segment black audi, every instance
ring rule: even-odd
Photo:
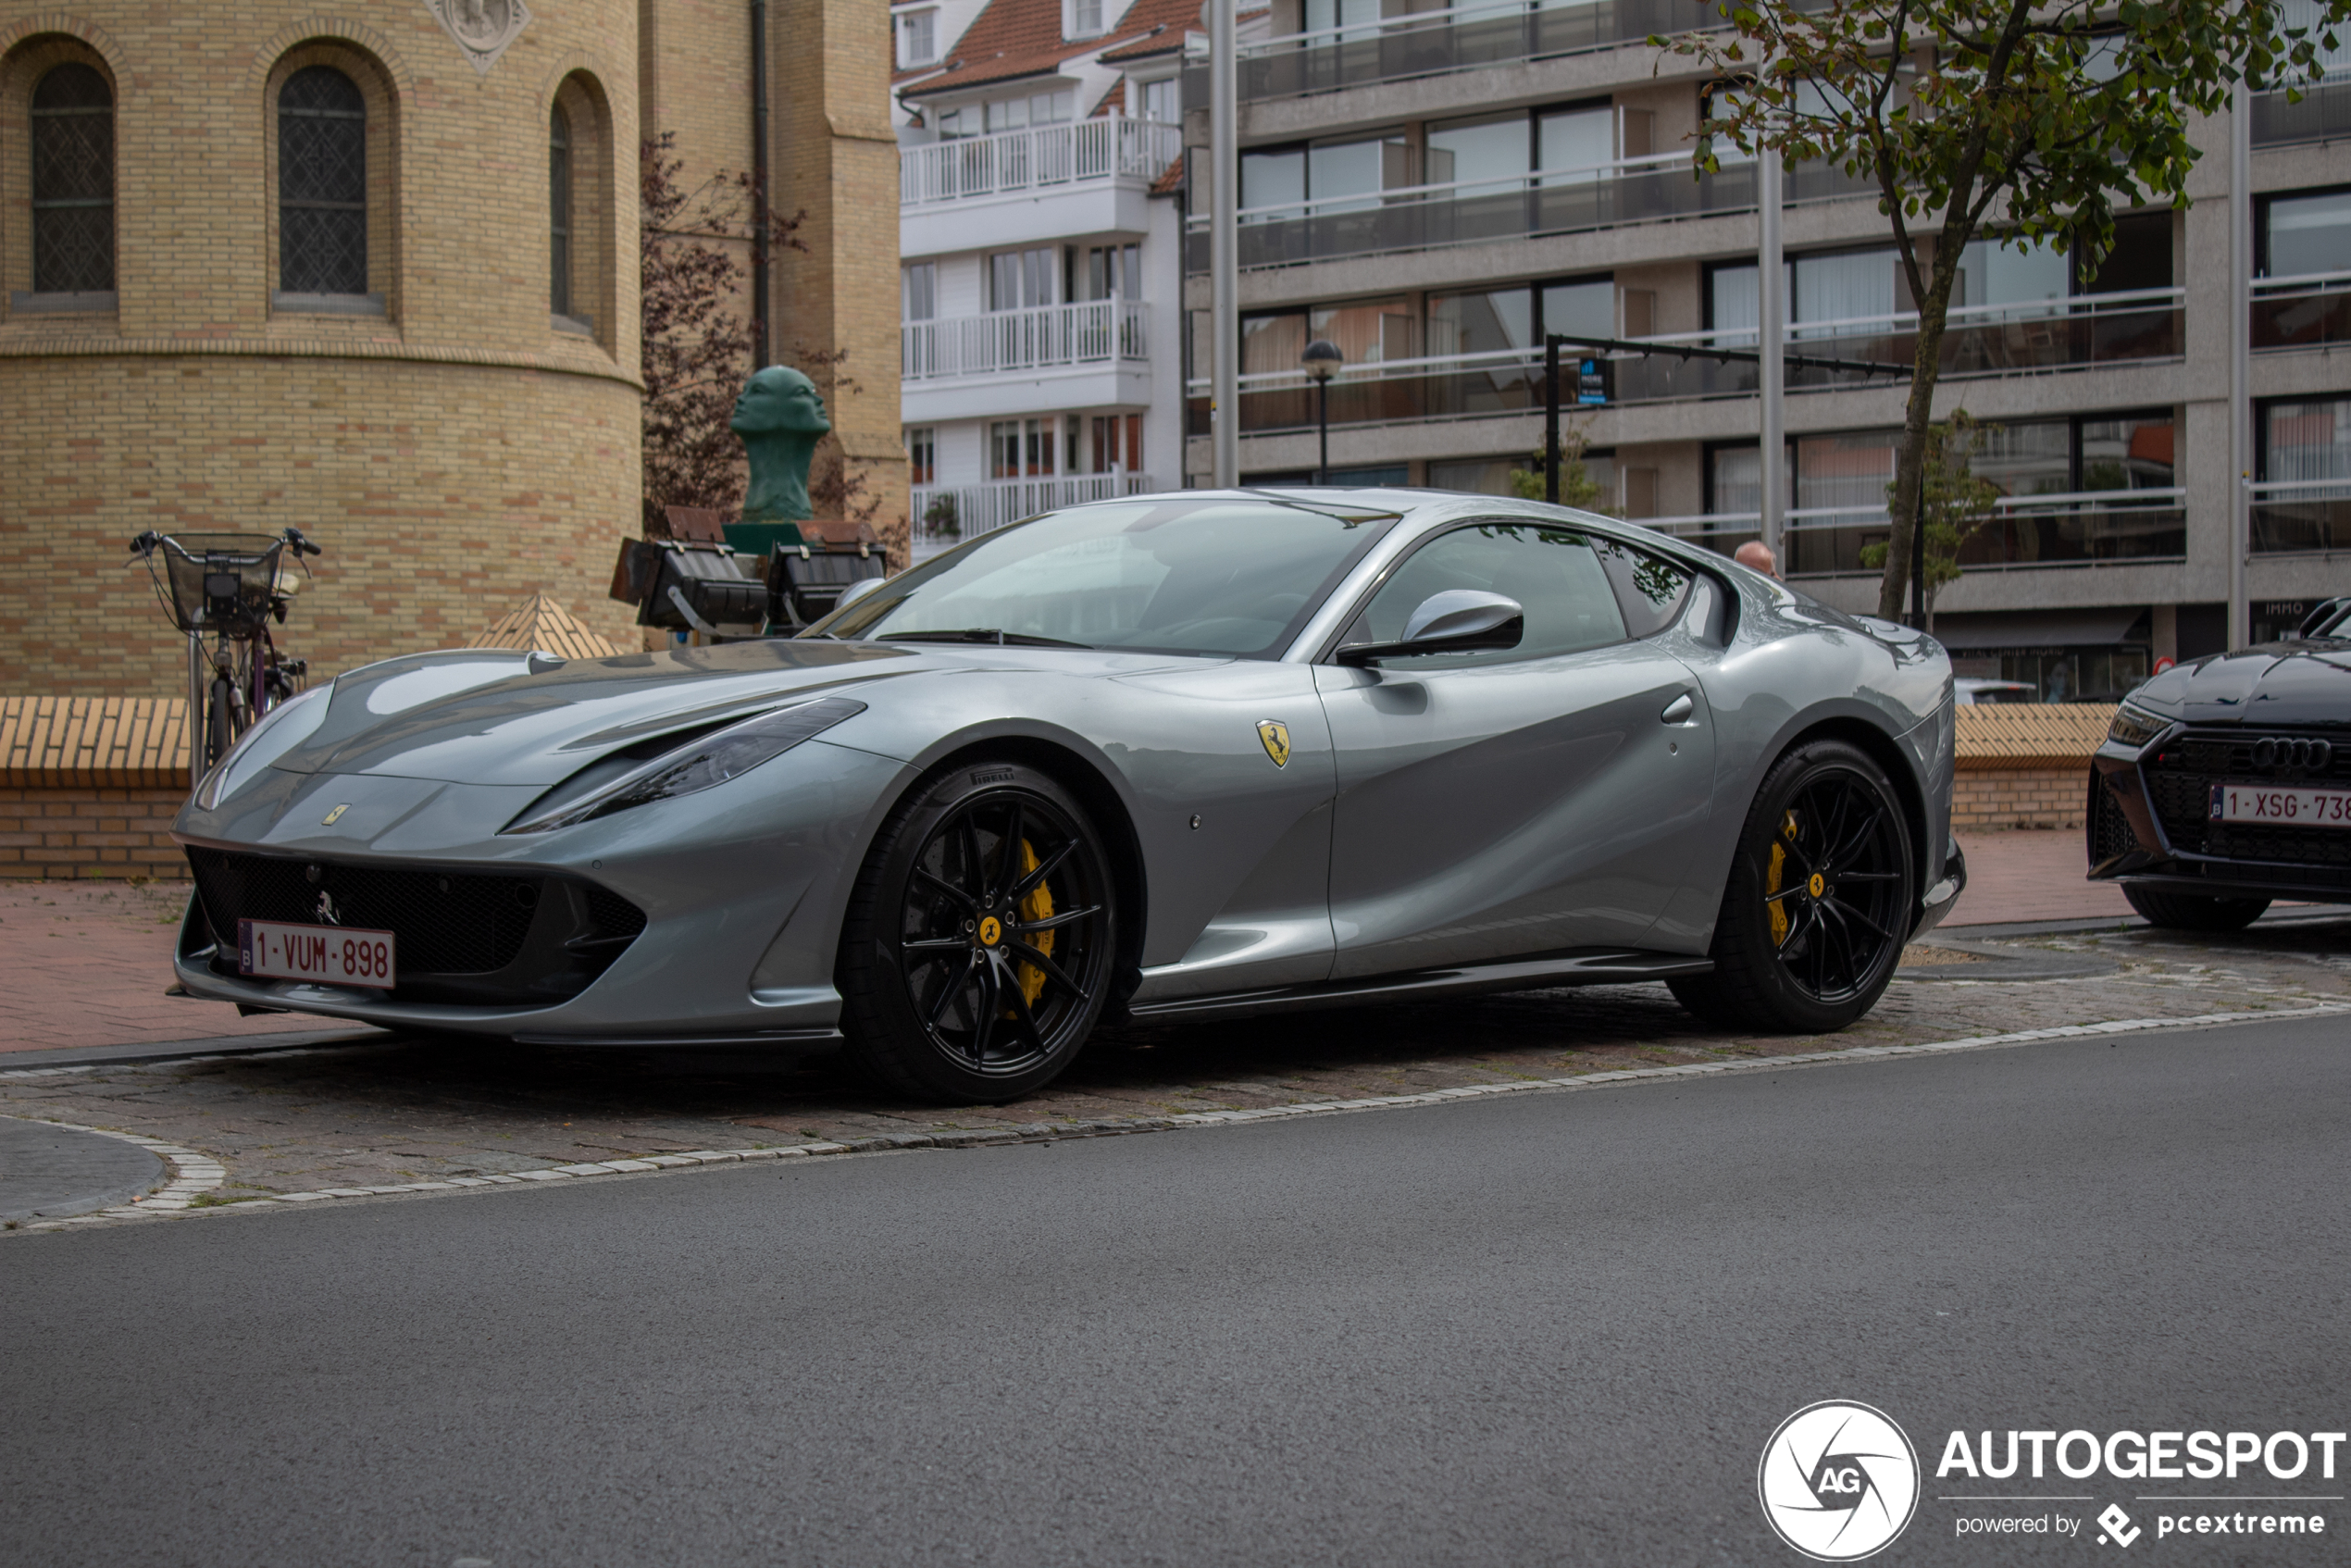
[[[2090,878],[2118,881],[2133,908],[2157,926],[2207,931],[2237,929],[2256,919],[2275,899],[2351,903],[2351,598],[2321,604],[2290,638],[2182,665],[2154,677],[2125,698],[2093,761],[2086,824]]]

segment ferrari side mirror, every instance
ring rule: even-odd
[[[1524,638],[1524,614],[1522,604],[1504,595],[1483,591],[1448,590],[1426,598],[1407,619],[1401,639],[1392,642],[1356,644],[1340,648],[1335,657],[1340,665],[1358,666],[1381,658],[1511,649]]]

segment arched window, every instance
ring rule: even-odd
[[[360,91],[349,77],[329,66],[310,66],[294,72],[284,83],[279,98],[280,289],[286,293],[357,295],[367,293],[366,142],[366,107]]]
[[[559,103],[551,109],[550,166],[550,307],[552,316],[572,317],[572,246],[571,242],[572,197],[571,143],[569,117]]]
[[[57,65],[42,77],[31,102],[33,289],[41,293],[114,291],[114,126],[111,91],[103,74],[89,64],[75,62]]]

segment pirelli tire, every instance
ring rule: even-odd
[[[1712,972],[1670,981],[1675,998],[1698,1017],[1723,1027],[1785,1033],[1833,1033],[1870,1012],[1891,980],[1916,913],[1916,865],[1907,813],[1885,771],[1870,754],[1847,741],[1823,739],[1794,746],[1769,771],[1741,829],[1711,948]]]

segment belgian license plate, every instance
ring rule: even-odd
[[[239,920],[240,973],[247,976],[310,981],[329,985],[388,989],[394,986],[395,938],[391,931]]]
[[[2216,784],[2209,790],[2209,820],[2220,822],[2253,822],[2288,825],[2351,828],[2351,790],[2244,785]]]

